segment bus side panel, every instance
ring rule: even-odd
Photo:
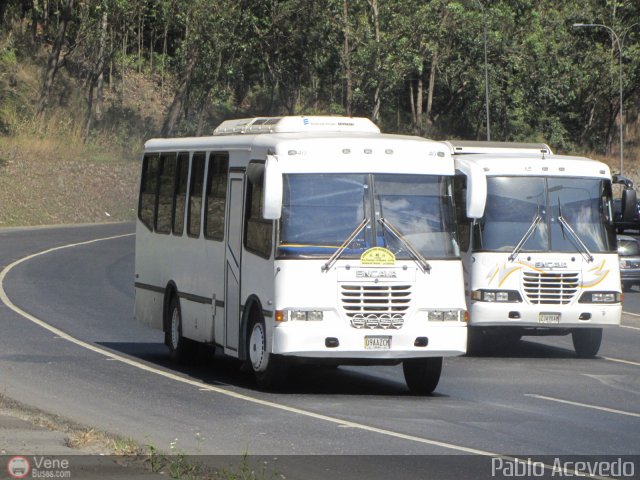
[[[135,295],[135,319],[153,328],[162,330],[163,328],[162,319],[163,295],[147,290],[136,288]]]
[[[224,302],[225,292],[224,288],[225,244],[222,242],[211,240],[207,240],[206,245],[206,285],[205,289],[209,294],[212,299],[212,305],[210,305],[210,315],[213,319],[212,331],[210,337],[207,341],[222,345],[224,332],[224,306],[216,307],[216,300],[219,305]]]
[[[178,280],[178,287],[182,295],[181,304],[183,311],[183,336],[201,342],[212,342],[212,323],[211,306],[212,292],[210,286],[210,279],[211,273],[208,265],[205,241],[203,236],[199,238],[185,238],[181,241],[185,246],[184,255],[180,255],[181,265],[174,265],[171,271],[184,273]]]
[[[139,220],[136,227],[135,268],[135,283],[136,281],[134,315],[137,320],[154,328],[162,329],[163,311],[163,294],[158,291],[161,287],[160,281],[161,275],[161,263],[156,261],[155,234],[149,231]]]
[[[266,259],[255,254],[245,249],[243,253],[241,292],[242,305],[246,306],[248,298],[253,295],[260,300],[262,309],[264,314],[265,325],[267,330],[267,351],[272,351],[272,338],[274,314],[274,263],[272,259]],[[242,330],[240,330],[240,336],[242,341]]]

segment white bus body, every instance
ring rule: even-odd
[[[554,155],[547,145],[445,141],[454,155],[457,170],[464,182],[463,188],[486,192],[486,206],[480,215],[468,222],[459,211],[460,241],[465,273],[465,287],[470,318],[469,347],[471,351],[519,339],[523,335],[562,335],[571,333],[576,353],[582,357],[593,357],[599,350],[603,327],[619,326],[622,312],[619,266],[613,222],[611,177],[609,167],[604,163],[581,157]]]
[[[252,368],[260,385],[269,386],[282,380],[286,365],[294,360],[340,364],[403,363],[404,376],[412,392],[430,393],[438,383],[443,357],[466,353],[466,312],[461,261],[456,241],[453,193],[454,163],[444,144],[414,137],[383,134],[367,119],[335,117],[281,117],[226,121],[209,137],[150,140],[145,144],[136,239],[135,278],[135,315],[138,320],[165,331],[165,340],[173,357],[179,358],[191,350],[195,341],[215,345]]]

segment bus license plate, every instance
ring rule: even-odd
[[[557,324],[560,322],[560,318],[561,314],[560,313],[552,312],[543,312],[539,313],[539,323],[542,324]]]
[[[382,350],[390,349],[391,345],[391,336],[365,336],[365,349],[369,349]]]

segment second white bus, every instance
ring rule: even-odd
[[[554,155],[548,145],[452,141],[447,142],[462,180],[459,191],[475,189],[475,194],[486,197],[484,215],[470,222],[459,214],[460,240],[465,272],[465,285],[470,316],[469,351],[476,351],[518,340],[524,335],[571,335],[576,353],[581,357],[593,357],[599,352],[603,329],[620,325],[622,306],[622,295],[612,207],[612,180],[609,167],[601,162],[582,157]]]

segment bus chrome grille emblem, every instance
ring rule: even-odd
[[[377,285],[341,285],[341,304],[353,328],[364,329],[400,329],[403,325],[406,312],[411,305],[411,285]]]
[[[530,303],[535,304],[568,304],[573,300],[578,291],[579,283],[579,273],[575,272],[523,272],[523,285],[525,294]]]

